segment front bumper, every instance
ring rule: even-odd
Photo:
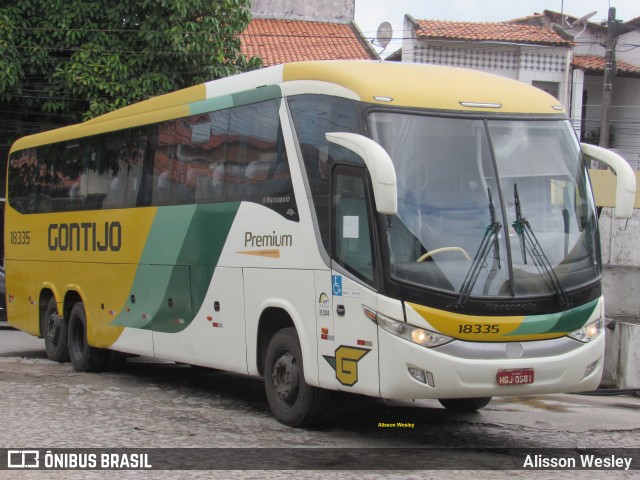
[[[439,352],[438,348],[428,349],[394,336],[379,328],[380,373],[380,393],[383,398],[403,400],[422,399],[483,397],[588,391],[596,389],[601,379],[604,353],[604,333],[586,345],[576,341],[576,347],[561,354],[524,358],[467,358]],[[496,377],[499,369],[534,368],[534,384],[499,386]],[[409,373],[409,367],[431,373],[433,386],[425,384],[413,378]],[[585,376],[588,367],[592,367],[592,371]],[[539,345],[547,340],[534,342]],[[464,350],[463,344],[459,350]]]

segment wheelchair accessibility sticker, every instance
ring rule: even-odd
[[[342,276],[338,275],[332,275],[332,292],[334,296],[342,296]]]
[[[333,296],[352,297],[361,297],[362,293],[361,289],[357,288],[343,288],[343,277],[340,275],[332,275],[332,292]]]

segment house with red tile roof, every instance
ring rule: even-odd
[[[546,90],[565,104],[569,101],[570,93],[566,86],[572,51],[574,44],[568,36],[564,36],[551,28],[533,25],[524,25],[501,22],[466,22],[431,20],[417,20],[409,15],[405,15],[405,30],[408,34],[403,41],[402,54],[402,62],[430,63],[469,68],[497,74],[532,84]]]
[[[409,33],[404,40],[401,54],[402,62],[415,62],[464,67],[490,72],[532,84],[554,95],[565,106],[582,141],[597,141],[601,120],[605,46],[607,34],[607,23],[578,22],[578,17],[546,10],[527,17],[501,22],[461,22],[430,20],[417,20],[405,14],[405,31]],[[640,17],[618,25],[616,60],[617,64],[611,114],[611,147],[630,162],[633,168],[640,170],[640,55]]]
[[[578,17],[545,9],[545,12],[512,21],[520,24],[535,25],[559,29],[573,38],[574,44],[571,66],[571,79],[572,101],[569,109],[574,126],[582,141],[586,141],[598,143],[602,114],[602,104],[607,33],[606,22],[599,23],[591,21],[577,23]],[[640,16],[626,22],[620,22],[615,25],[616,49],[615,56],[616,64],[610,113],[610,147],[626,159],[634,169],[640,170]],[[606,16],[608,12],[602,12],[602,16]]]
[[[300,2],[296,0],[253,0],[251,9],[253,20],[241,35],[241,51],[244,55],[261,57],[263,66],[299,61],[348,59],[369,60],[379,60],[378,54],[361,32],[354,21],[355,0],[329,0],[321,2]]]
[[[357,27],[354,22],[344,23],[334,23],[322,21],[295,20],[264,18],[254,18],[250,24],[241,35],[241,51],[244,55],[261,57],[263,66],[267,66],[298,61],[348,59],[368,60],[379,59],[378,55]]]

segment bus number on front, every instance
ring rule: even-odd
[[[500,332],[499,325],[495,324],[458,324],[458,333],[463,334],[499,334]]]

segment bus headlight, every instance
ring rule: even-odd
[[[363,305],[363,308],[367,317],[383,329],[392,334],[416,344],[429,348],[436,347],[451,342],[454,338],[439,333],[424,329],[402,322],[392,319],[377,312]]]
[[[600,317],[568,335],[569,337],[582,342],[588,343],[597,337],[601,334],[604,328],[604,321],[602,317]]]

